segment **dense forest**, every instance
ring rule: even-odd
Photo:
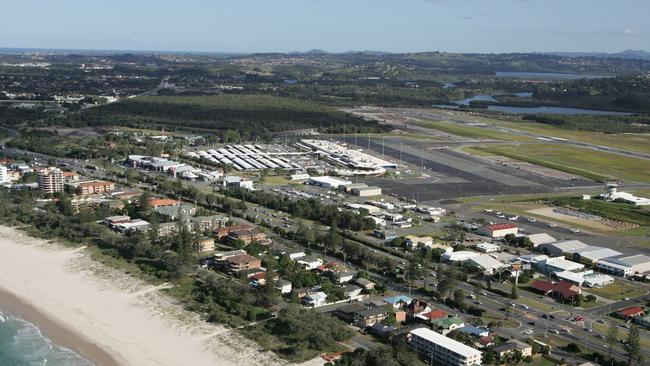
[[[155,127],[171,130],[182,129],[195,129],[207,131],[235,131],[244,139],[251,140],[281,131],[316,128],[326,131],[331,128],[338,128],[344,125],[348,126],[347,130],[351,132],[377,132],[386,130],[376,122],[371,122],[336,110],[325,105],[304,100],[263,95],[230,95],[224,94],[212,96],[143,97],[90,109],[70,117],[64,124],[72,127],[122,125],[132,127],[150,128]]]
[[[539,114],[537,115],[526,115],[524,119],[567,129],[576,130],[594,131],[608,133],[646,133],[650,131],[650,116],[643,116],[599,115],[553,115]]]

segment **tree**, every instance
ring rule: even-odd
[[[640,343],[640,332],[639,328],[636,324],[632,324],[630,328],[626,344],[623,347],[628,359],[628,366],[630,366],[635,362],[641,363],[642,359]]]
[[[504,310],[505,314],[505,318],[506,320],[509,319],[512,311],[512,306],[510,302],[506,302]]]
[[[516,283],[513,279],[511,290],[511,295],[510,295],[512,299],[518,299],[518,296]]]
[[[619,330],[617,324],[614,322],[610,322],[608,328],[606,336],[606,339],[609,353],[608,358],[611,358],[613,347],[613,345],[617,343],[619,338]]]
[[[421,278],[423,275],[422,265],[419,262],[415,257],[412,257],[406,270],[405,277],[409,284],[409,295],[411,290],[411,289],[415,280]]]
[[[453,296],[454,296],[454,300],[460,308],[461,307],[464,305],[465,293],[465,292],[463,289],[459,288],[455,290]]]

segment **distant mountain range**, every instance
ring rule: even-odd
[[[615,53],[609,53],[587,52],[549,52],[544,54],[548,54],[569,57],[595,57],[614,58],[637,59],[646,60],[650,60],[650,52],[642,50],[626,50],[621,52]]]

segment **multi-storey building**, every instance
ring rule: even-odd
[[[59,168],[51,167],[43,169],[38,172],[38,187],[46,193],[50,194],[64,191],[64,181],[63,172]]]
[[[410,345],[418,354],[430,363],[447,366],[465,366],[480,365],[482,361],[482,354],[480,351],[426,328],[419,328],[410,331]]]

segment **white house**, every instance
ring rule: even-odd
[[[291,292],[292,290],[292,283],[288,281],[281,279],[280,279],[276,282],[275,287],[276,289],[280,290],[281,294],[286,294]]]
[[[326,304],[327,295],[323,292],[317,292],[308,294],[304,297],[303,296],[303,301],[306,305],[314,307],[322,306]]]

